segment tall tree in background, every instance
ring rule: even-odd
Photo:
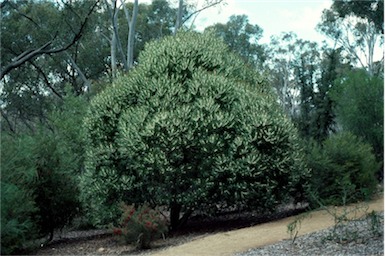
[[[1,57],[2,61],[2,73],[1,110],[3,118],[7,120],[7,125],[2,127],[14,132],[25,128],[33,132],[35,122],[44,122],[47,117],[47,112],[54,104],[62,99],[65,92],[63,88],[67,85],[72,85],[71,89],[78,94],[83,92],[85,81],[74,81],[75,74],[80,74],[78,55],[80,43],[89,30],[89,22],[92,18],[94,10],[98,7],[98,2],[81,1],[71,5],[65,2],[61,5],[48,1],[31,2],[19,1],[15,2],[7,1],[2,3],[1,13],[2,17],[1,27],[2,41]],[[74,68],[76,64],[78,69]]]
[[[376,64],[374,60],[375,49],[377,45],[383,43],[383,39],[382,30],[378,30],[377,19],[370,16],[376,16],[380,9],[379,5],[372,3],[371,11],[367,13],[367,15],[360,14],[356,17],[354,9],[358,7],[351,9],[347,8],[345,4],[340,4],[336,1],[333,6],[333,8],[324,10],[322,17],[322,21],[318,24],[317,29],[322,33],[336,42],[345,52],[345,57],[349,57],[353,61],[358,63],[361,67],[366,69],[370,75],[374,75],[376,73]],[[361,6],[361,4],[355,4],[352,6]],[[369,2],[363,6],[368,6]],[[357,3],[361,3],[359,0]]]
[[[299,39],[296,43],[300,50],[293,62],[294,74],[297,87],[300,92],[299,113],[295,118],[300,132],[304,137],[309,138],[313,137],[315,126],[314,127],[313,117],[315,109],[315,88],[319,75],[318,69],[320,61],[320,52],[316,43]]]
[[[297,35],[292,32],[284,33],[278,36],[273,36],[271,39],[271,43],[267,46],[266,51],[267,56],[266,60],[269,78],[278,96],[279,101],[289,116],[294,116],[297,110],[299,92],[294,79],[294,74],[293,63],[296,57],[298,50],[297,48],[299,45],[295,43],[298,39]]]
[[[296,44],[299,45],[300,53],[294,63],[295,76],[297,81],[297,85],[300,91],[299,114],[293,117],[297,121],[297,125],[301,133],[304,138],[311,138],[318,142],[324,141],[335,128],[334,100],[329,96],[336,79],[345,72],[350,69],[350,64],[345,62],[340,49],[329,48],[325,46],[321,48],[313,42],[298,40]]]
[[[350,15],[354,15],[363,19],[367,19],[368,21],[373,22],[378,32],[384,33],[384,0],[367,0],[363,1],[345,0],[344,1],[334,0],[331,8],[339,14],[339,17],[344,18]]]
[[[270,76],[270,80],[276,90],[281,105],[285,108],[286,112],[296,123],[301,135],[305,138],[311,138],[321,143],[335,128],[334,102],[330,97],[330,91],[334,84],[334,81],[345,69],[349,68],[349,63],[345,63],[341,54],[341,49],[328,48],[327,46],[320,47],[317,43],[300,39],[293,33],[283,33],[282,35],[272,37],[268,50],[267,64]]]
[[[114,0],[110,3],[106,0],[105,1],[105,5],[108,11],[110,17],[111,25],[111,37],[110,41],[111,53],[111,68],[112,76],[115,77],[116,76],[118,63],[117,56],[117,50],[121,58],[121,62],[123,65],[125,72],[132,68],[134,63],[134,60],[133,53],[134,55],[135,29],[138,12],[138,0],[135,0],[133,5],[132,16],[123,0],[118,7],[118,1]],[[123,47],[122,42],[119,35],[119,31],[118,14],[122,7],[125,14],[128,29],[127,44],[127,51],[125,54]]]
[[[130,69],[133,67],[134,63],[134,52],[135,32],[135,28],[137,20],[138,10],[138,0],[135,0],[131,18],[127,8],[126,5],[123,5],[125,14],[127,19],[127,23],[129,28],[129,30],[127,42],[127,63],[128,67],[126,68]]]
[[[250,24],[247,15],[234,15],[229,18],[229,21],[225,24],[218,23],[205,29],[207,30],[212,30],[218,37],[222,38],[225,43],[235,52],[239,54],[245,61],[261,68],[265,60],[265,56],[264,47],[257,42],[262,38],[263,30],[258,25],[254,25]]]
[[[12,70],[19,67],[27,62],[32,61],[39,56],[43,55],[59,53],[65,51],[74,45],[81,37],[89,17],[99,2],[97,1],[93,4],[86,15],[84,19],[80,21],[80,25],[76,32],[74,26],[68,22],[75,19],[66,20],[68,27],[59,26],[62,30],[57,30],[59,24],[66,14],[72,12],[72,15],[76,15],[77,21],[78,23],[81,16],[72,9],[71,6],[64,3],[64,7],[61,11],[62,15],[60,15],[60,10],[56,8],[54,3],[47,1],[43,1],[39,4],[41,9],[45,9],[47,13],[41,13],[34,17],[33,18],[34,12],[31,8],[35,4],[20,2],[24,5],[21,6],[17,3],[13,3],[9,1],[5,1],[1,3],[2,19],[14,18],[13,13],[23,19],[27,19],[32,27],[35,27],[37,33],[29,33],[30,27],[26,28],[25,34],[24,45],[27,44],[27,49],[22,49],[18,44],[19,49],[11,48],[6,49],[12,55],[18,55],[11,58],[6,58],[5,66],[2,68],[0,78],[1,79]],[[55,32],[48,35],[46,28],[41,26],[40,21],[46,19],[52,24],[49,24],[47,28],[51,26],[51,30],[56,30]],[[9,27],[2,26],[2,32],[12,32]],[[44,37],[45,43],[38,42]],[[61,36],[59,38],[58,36],[60,32]],[[9,40],[14,39],[11,36]],[[71,38],[69,40],[65,38]]]
[[[158,39],[164,36],[171,35],[174,31],[176,8],[171,7],[167,0],[153,0],[151,4],[139,4],[138,8],[140,11],[137,16],[136,23],[134,39],[135,39],[135,45],[133,53],[133,62],[136,63],[140,52],[144,49],[144,45],[149,41]],[[120,35],[122,43],[126,45],[126,41],[128,38],[129,28],[123,16],[121,16],[117,19],[120,25]],[[130,2],[125,7],[128,11],[132,13],[134,8],[134,4]]]
[[[350,63],[345,63],[341,55],[341,48],[336,49],[323,47],[320,65],[320,76],[317,81],[317,85],[314,94],[314,102],[315,110],[313,114],[312,121],[314,127],[313,129],[312,136],[315,140],[320,142],[325,140],[328,137],[330,133],[336,131],[335,116],[335,100],[331,96],[331,91],[335,84],[335,82],[339,77],[350,69]]]

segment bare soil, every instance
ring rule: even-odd
[[[253,248],[275,243],[287,239],[291,239],[287,231],[287,225],[296,219],[295,215],[304,211],[304,207],[295,208],[291,207],[285,207],[276,213],[267,215],[261,215],[254,212],[242,213],[232,213],[214,218],[196,216],[190,220],[188,224],[180,231],[165,239],[161,239],[152,243],[152,250],[140,251],[136,250],[133,246],[121,244],[109,231],[88,231],[88,234],[69,236],[63,239],[59,239],[44,247],[34,252],[34,255],[149,255],[232,255],[237,252],[241,252]],[[323,210],[323,211],[312,212],[310,216],[302,221],[298,236],[324,229],[333,226],[334,221],[332,216]],[[362,211],[357,215],[362,215],[373,210],[378,211],[384,211],[384,199],[382,197],[365,204]],[[353,209],[358,204],[350,206]],[[342,210],[342,208],[334,208],[337,210]]]

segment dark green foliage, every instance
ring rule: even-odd
[[[31,163],[33,156],[31,149],[33,145],[33,141],[27,138],[16,140],[3,133],[1,137],[1,143],[2,147],[1,154],[1,255],[8,254],[19,253],[27,240],[34,238],[37,234],[35,224],[33,220],[33,216],[37,210],[34,200],[33,191],[29,186],[33,181],[35,177],[35,173]]]
[[[375,177],[375,173],[379,165],[377,163],[370,146],[350,133],[345,132],[333,135],[324,141],[322,147],[315,144],[310,148],[308,156],[308,164],[312,173],[312,177],[310,195],[310,200],[314,206],[319,206],[318,202],[327,205],[339,205],[370,199],[376,189],[377,182]]]
[[[332,93],[333,98],[336,103],[336,110],[337,121],[341,124],[343,129],[349,131],[363,139],[367,142],[372,145],[378,161],[382,161],[383,157],[384,127],[383,128],[384,116],[384,85],[383,78],[377,77],[369,76],[367,72],[363,70],[357,70],[348,73],[336,82],[336,87]]]
[[[52,235],[54,230],[62,227],[71,221],[80,208],[76,176],[80,171],[82,163],[81,128],[82,112],[85,107],[85,101],[79,97],[67,96],[59,107],[49,115],[50,129],[40,126],[34,134],[14,134],[2,133],[1,168],[2,168],[1,187],[2,216],[1,218],[2,252],[11,253],[20,252],[28,241],[34,238],[39,238]]]
[[[382,33],[384,32],[384,1],[382,0],[370,0],[362,1],[346,0],[342,1],[338,0],[333,1],[332,9],[336,11],[339,15],[339,16],[343,18],[347,16],[352,15],[362,18],[366,18],[369,22],[373,22],[377,30]]]
[[[180,33],[175,37],[168,37],[148,45],[140,57],[139,64],[129,75],[116,80],[112,87],[94,99],[84,124],[87,132],[86,169],[81,181],[83,201],[88,205],[90,217],[93,223],[101,225],[118,219],[119,214],[118,203],[125,200],[127,204],[149,202],[153,205],[169,205],[171,212],[171,224],[174,229],[195,209],[205,210],[216,209],[217,205],[239,205],[267,210],[300,191],[302,179],[307,175],[303,167],[294,127],[281,111],[269,89],[261,77],[230,52],[224,44],[210,34]],[[185,212],[184,217],[180,218],[180,212]]]
[[[35,146],[33,150],[35,151],[34,167],[38,176],[33,185],[36,198],[36,203],[39,209],[38,216],[38,221],[42,234],[52,234],[54,230],[60,228],[69,223],[78,212],[80,207],[78,196],[78,185],[77,176],[81,171],[83,164],[83,154],[82,131],[81,126],[86,107],[86,101],[80,96],[76,97],[69,93],[67,95],[60,106],[49,114],[49,120],[53,132],[43,128],[33,137]]]
[[[299,113],[294,119],[302,137],[306,139],[313,139],[320,143],[327,138],[330,133],[335,131],[335,115],[334,110],[335,100],[331,98],[331,89],[333,88],[335,81],[341,73],[343,71],[349,68],[349,64],[344,64],[342,60],[341,49],[323,49],[322,57],[319,52],[320,50],[315,43],[300,40],[296,42],[301,46],[301,55],[298,59],[294,61],[295,70],[295,74],[300,91],[300,98]]]
[[[35,200],[38,210],[36,218],[38,224],[42,235],[50,234],[52,236],[55,229],[64,227],[75,215],[79,206],[77,195],[78,193],[77,185],[73,174],[75,167],[74,159],[65,147],[61,147],[59,138],[46,134],[35,137],[35,146],[33,149],[35,157],[34,167],[37,174],[35,181],[31,184],[34,190]]]

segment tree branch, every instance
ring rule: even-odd
[[[87,90],[89,90],[91,85],[90,81],[89,81],[81,70],[79,66],[77,65],[75,61],[72,57],[68,52],[65,52],[68,58],[70,63],[69,63],[78,73],[83,82],[86,89]]]
[[[2,8],[7,4],[9,3],[9,0],[4,0],[4,1],[0,3],[0,8]]]
[[[26,61],[31,60],[35,57],[39,55],[42,55],[46,50],[52,43],[52,40],[42,46],[34,50],[28,50],[22,53],[18,56],[9,64],[2,70],[1,69],[0,78],[1,79],[8,73],[12,70],[20,66],[26,62]]]
[[[34,62],[30,60],[31,61],[29,61],[34,68],[43,76],[44,81],[49,89],[57,96],[61,99],[63,99],[61,95],[57,92],[55,88],[53,88],[47,77],[41,68],[34,63]]]
[[[188,20],[194,15],[201,12],[202,11],[209,8],[221,3],[222,2],[224,1],[222,0],[218,0],[213,2],[212,3],[207,5],[207,6],[202,7],[202,8],[197,10],[193,12],[185,18],[182,20],[182,24],[183,24]]]
[[[56,48],[50,48],[56,36],[51,40],[40,47],[36,49],[32,50],[28,50],[22,53],[18,56],[0,72],[0,81],[7,74],[14,69],[22,65],[26,62],[38,56],[45,54],[53,54],[57,53],[62,52],[68,49],[78,41],[81,37],[89,17],[99,2],[99,0],[95,2],[95,3],[87,14],[81,25],[79,30],[74,36],[71,42],[64,46],[60,48],[54,49]]]

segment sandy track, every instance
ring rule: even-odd
[[[168,248],[164,250],[155,252],[151,255],[159,256],[164,255],[178,255],[182,256],[197,255],[208,255],[212,256],[219,255],[232,255],[235,253],[245,251],[249,249],[259,247],[270,244],[276,243],[285,239],[290,239],[290,235],[287,231],[287,225],[295,220],[295,216],[275,221],[266,223],[247,228],[210,235],[181,245]],[[300,229],[298,235],[299,236],[328,228],[334,225],[334,218],[324,210],[320,211],[312,212],[310,216],[302,220]],[[354,204],[344,210],[357,209],[357,206],[362,206],[362,209],[357,213],[356,217],[364,216],[364,214],[373,211],[384,211],[384,199],[382,198],[358,205]],[[342,211],[342,207],[332,209]]]

